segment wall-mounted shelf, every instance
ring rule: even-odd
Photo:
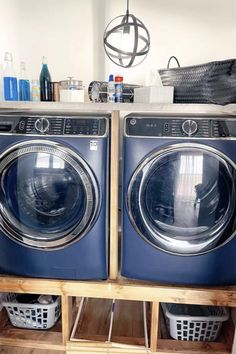
[[[51,102],[24,102],[16,101],[18,102],[2,101],[0,104],[0,111],[14,111],[23,110],[39,111],[84,112],[109,112],[113,111],[136,112],[154,112],[158,114],[173,115],[171,114],[194,115],[215,115],[219,116],[226,115],[236,115],[236,104],[231,104],[226,106],[202,104],[155,104],[121,103],[116,103],[112,104],[106,103],[73,103]]]

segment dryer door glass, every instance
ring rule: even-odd
[[[38,248],[52,248],[64,246],[81,236],[88,230],[96,216],[98,205],[98,187],[92,172],[87,164],[81,157],[65,147],[48,142],[44,143],[32,142],[22,144],[12,149],[1,159],[0,166],[1,183],[0,192],[2,225],[6,234],[22,244]]]
[[[235,169],[233,163],[216,151],[197,147],[177,147],[167,149],[162,153],[154,154],[143,162],[135,172],[130,183],[128,193],[128,206],[130,218],[140,235],[157,247],[165,251],[178,254],[197,254],[211,250],[225,242],[227,237],[231,237],[235,230],[234,220],[235,216]]]

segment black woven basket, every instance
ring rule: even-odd
[[[174,103],[211,103],[224,105],[230,103],[236,103],[236,59],[230,59],[222,61],[216,61],[194,66],[180,67],[176,57],[171,57],[169,60],[167,69],[163,69],[159,70],[160,77],[164,86],[174,86]],[[168,68],[172,59],[176,60],[179,67],[177,68]]]

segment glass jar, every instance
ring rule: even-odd
[[[59,82],[60,97],[60,101],[63,102],[84,102],[84,91],[83,82],[79,80],[74,80],[73,77],[69,77],[68,80],[64,80]]]

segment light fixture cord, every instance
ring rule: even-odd
[[[127,0],[127,8],[126,13],[127,21],[128,23],[129,11],[129,0]]]

